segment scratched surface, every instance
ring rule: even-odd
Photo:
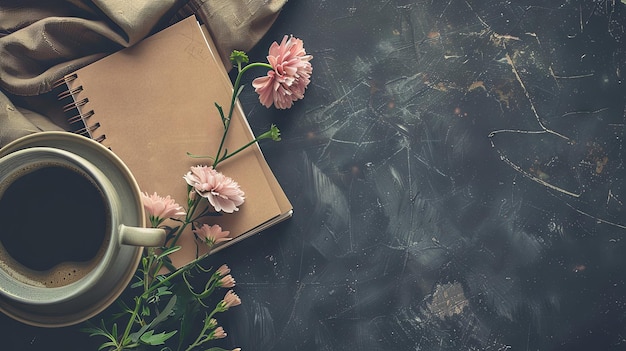
[[[283,132],[283,142],[261,146],[295,207],[295,218],[214,256],[215,266],[225,261],[232,267],[243,304],[222,320],[228,333],[224,346],[258,350],[626,350],[626,246],[625,123],[626,6],[619,1],[563,0],[544,1],[428,0],[290,0],[261,48],[288,32],[302,38],[308,51],[314,55],[314,77],[305,99],[288,111],[267,110],[259,105],[251,88],[244,91],[241,100],[255,131],[276,123]],[[43,345],[65,333],[24,334],[30,345]],[[258,60],[266,54],[260,49],[249,54]]]
[[[266,155],[295,205],[295,217],[277,230],[271,230],[218,257],[232,263],[245,306],[231,317],[230,336],[247,350],[626,350],[626,236],[625,134],[625,41],[626,7],[618,1],[503,1],[449,0],[442,1],[316,0],[289,3],[269,37],[292,33],[303,38],[314,59],[314,80],[305,100],[282,114],[259,107],[251,90],[241,98],[253,124],[260,127],[276,121],[285,136],[279,145],[264,144]]]

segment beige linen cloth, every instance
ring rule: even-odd
[[[248,50],[266,33],[287,0],[130,0],[3,0],[0,6],[0,147],[23,135],[45,130],[63,130],[66,126],[60,109],[54,97],[49,94],[55,81],[67,74],[122,48],[133,45],[147,36],[193,13],[208,26],[223,58],[227,57],[233,49]]]

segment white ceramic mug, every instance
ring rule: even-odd
[[[0,149],[0,310],[15,319],[35,326],[54,327],[72,325],[92,317],[110,305],[122,292],[131,280],[141,258],[143,246],[161,246],[166,234],[162,229],[145,228],[145,215],[137,183],[124,163],[109,150],[95,141],[67,132],[40,132],[19,139]]]

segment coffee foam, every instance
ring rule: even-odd
[[[25,284],[37,287],[46,287],[46,285],[40,281],[31,279],[15,270],[11,267],[15,264],[15,262],[7,263],[5,257],[4,250],[0,250],[0,268],[8,274],[12,278]]]
[[[0,243],[0,268],[8,275],[24,284],[39,287],[44,287],[48,288],[65,286],[78,281],[94,269],[104,254],[105,249],[109,242],[106,239],[97,255],[89,261],[85,262],[63,262],[46,271],[38,271],[27,268],[12,258]]]

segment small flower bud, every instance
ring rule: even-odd
[[[223,312],[227,310],[231,307],[237,306],[241,304],[241,301],[239,297],[235,294],[233,290],[229,290],[225,295],[224,299],[218,303],[218,309]]]
[[[211,335],[210,339],[218,339],[225,338],[227,335],[223,328],[224,327],[218,326],[211,334]]]
[[[231,270],[230,269],[225,263],[216,270],[216,272],[220,277],[223,277],[230,273]]]
[[[229,274],[230,275],[225,276],[218,281],[218,286],[225,288],[230,288],[234,287],[236,282],[235,281],[233,277]]]
[[[281,139],[280,135],[280,131],[276,125],[272,124],[269,130],[262,134],[257,138],[258,140],[267,139],[271,139],[274,141],[280,141]]]
[[[230,55],[230,59],[231,63],[236,66],[241,64],[245,64],[249,62],[249,59],[246,53],[242,51],[234,50],[233,51]]]
[[[206,326],[207,324],[207,329],[215,329],[217,326],[217,320],[214,318],[212,318],[208,320]]]

